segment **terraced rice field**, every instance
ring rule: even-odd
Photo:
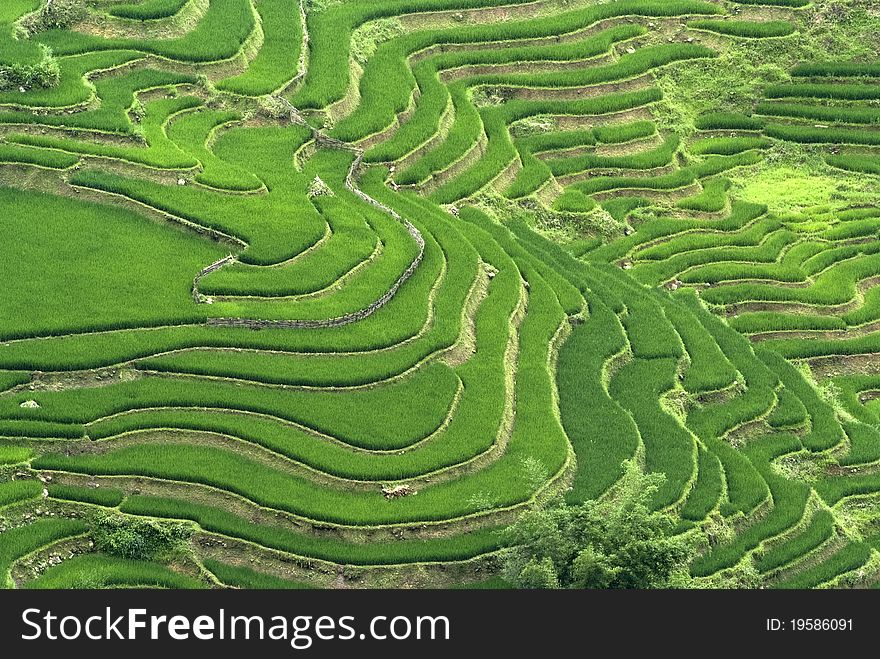
[[[276,587],[444,586],[485,582],[497,572],[504,529],[524,511],[562,494],[571,504],[613,495],[627,459],[666,477],[654,500],[700,548],[689,568],[693,586],[852,587],[880,582],[880,76],[878,12],[853,1],[587,0],[95,0],[63,28],[31,30],[43,2],[16,0],[0,7],[0,79],[47,57],[58,66],[52,84],[8,84],[0,94],[0,276],[0,568],[5,587]],[[192,531],[191,552],[170,564],[121,558],[94,551],[89,521],[110,510],[138,519],[179,521]]]

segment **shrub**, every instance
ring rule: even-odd
[[[72,26],[86,17],[87,11],[85,0],[54,0],[53,2],[45,4],[41,9],[27,16],[20,23],[26,32],[32,35],[49,30],[63,30]]]
[[[258,105],[262,113],[268,117],[274,119],[280,119],[289,116],[289,109],[286,103],[279,96],[262,96],[258,101]]]
[[[161,522],[150,520],[135,519],[117,514],[109,513],[100,515],[94,522],[90,532],[97,549],[110,555],[126,559],[149,560],[168,554],[178,549],[188,541],[192,534],[192,528],[186,524]]]
[[[671,520],[664,514],[650,511],[646,504],[659,488],[659,477],[642,475],[633,462],[628,462],[625,467],[620,494],[602,503],[591,501],[574,507],[557,501],[546,509],[527,513],[506,531],[507,539],[513,547],[503,553],[505,579],[521,588],[661,588],[667,586],[673,573],[682,568],[692,554],[692,548],[681,538],[673,537]]]
[[[604,208],[596,207],[584,214],[584,222],[585,226],[595,231],[604,238],[608,240],[621,236],[628,225],[623,220],[617,219],[609,212]],[[569,194],[577,194],[577,191],[573,191]]]
[[[60,67],[50,48],[41,45],[42,57],[36,64],[31,64],[16,62],[6,65],[0,65],[0,90],[16,90],[21,87],[26,89],[34,87],[45,88],[57,86],[60,80]]]

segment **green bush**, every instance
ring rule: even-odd
[[[193,530],[188,525],[137,519],[115,514],[109,513],[100,515],[93,522],[90,533],[97,549],[109,555],[132,560],[152,560],[158,557],[167,555],[179,549],[188,542]]]
[[[50,30],[65,30],[87,17],[87,9],[85,0],[53,0],[53,2],[45,4],[38,11],[28,15],[25,19],[21,21],[21,25],[29,34],[33,35]]]
[[[627,463],[620,492],[616,497],[603,503],[591,501],[575,507],[558,502],[545,509],[529,512],[507,530],[506,535],[513,548],[505,550],[503,572],[506,580],[521,588],[661,588],[667,586],[673,573],[682,568],[691,555],[692,549],[683,539],[671,536],[672,522],[662,513],[650,512],[648,502],[659,487],[659,479],[642,475],[633,463]]]
[[[33,64],[14,62],[10,64],[0,65],[0,90],[17,90],[21,88],[27,89],[35,87],[40,88],[47,88],[57,86],[60,81],[61,70],[57,59],[53,56],[50,48],[42,45],[42,57],[37,63]]]

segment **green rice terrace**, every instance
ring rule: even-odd
[[[844,588],[880,586],[880,5],[862,0],[2,0],[0,17],[0,579],[7,588],[136,587],[194,588],[505,587],[499,564],[522,513],[553,501],[614,503],[628,469],[663,474],[649,505],[672,518],[672,534],[694,548],[678,584],[688,587]]]

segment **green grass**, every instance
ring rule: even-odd
[[[250,0],[212,0],[204,16],[192,30],[179,37],[155,40],[124,38],[108,38],[61,30],[52,30],[40,33],[36,40],[49,46],[58,55],[72,55],[101,50],[134,50],[184,62],[202,63],[232,58],[237,54],[254,27],[255,19]]]
[[[830,83],[796,83],[772,85],[765,91],[767,98],[809,98],[847,100],[867,100],[880,98],[880,91],[873,85],[849,83],[836,84]]]
[[[755,109],[757,114],[773,117],[791,117],[831,123],[862,124],[873,124],[880,123],[880,112],[877,108],[857,106],[831,106],[802,103],[766,102],[758,103]]]
[[[6,465],[9,464],[17,464],[25,462],[32,456],[32,452],[29,448],[16,446],[0,445],[0,464]]]
[[[762,149],[766,148],[771,144],[768,140],[761,138],[741,137],[743,138],[732,137],[730,138],[710,138],[701,140],[694,142],[689,146],[689,150],[693,153],[699,155],[733,155],[753,149]]]
[[[679,146],[679,141],[677,137],[673,136],[657,148],[632,155],[618,156],[608,156],[586,155],[566,158],[562,157],[548,160],[549,167],[554,176],[562,176],[574,174],[592,169],[609,168],[634,169],[650,169],[662,167],[670,163]]]
[[[682,380],[683,389],[691,393],[702,393],[723,389],[733,384],[737,376],[736,370],[720,349],[711,334],[702,327],[696,317],[685,307],[668,300],[663,300],[663,311],[681,339],[690,362]]]
[[[807,411],[802,401],[789,389],[787,388],[777,392],[777,404],[767,421],[772,428],[783,428],[800,426],[808,420]]]
[[[99,142],[89,142],[48,135],[14,134],[7,137],[11,142],[84,155],[128,161],[158,169],[174,169],[185,170],[195,168],[200,163],[182,151],[167,137],[165,126],[175,115],[200,105],[199,99],[195,97],[182,96],[175,98],[158,100],[147,105],[141,128],[147,147],[109,145]]]
[[[811,422],[811,431],[800,439],[806,449],[817,452],[825,451],[835,447],[845,439],[845,434],[837,418],[836,413],[832,406],[821,398],[808,381],[789,363],[771,351],[759,349],[756,353],[779,377],[784,386],[798,397],[804,405]]]
[[[59,58],[60,80],[57,86],[45,88],[33,88],[22,93],[18,90],[0,91],[0,103],[29,108],[63,108],[87,103],[93,98],[94,90],[84,77],[91,72],[112,69],[141,58],[142,55],[132,50],[122,50],[118,49],[105,52],[89,53]]]
[[[0,407],[6,417],[33,419],[70,423],[85,422],[131,410],[168,407],[190,407],[234,409],[277,417],[314,429],[361,448],[388,450],[404,448],[428,436],[443,423],[458,388],[458,379],[450,368],[441,364],[431,364],[401,379],[373,388],[312,392],[306,389],[281,389],[269,386],[166,376],[150,377],[99,388],[75,389],[64,392],[32,392],[1,400]],[[33,410],[19,408],[19,404],[31,397],[43,407]],[[412,414],[416,408],[422,411],[417,417]],[[386,430],[395,427],[394,434]]]
[[[9,505],[30,499],[34,499],[40,496],[42,492],[42,484],[36,480],[19,480],[0,483],[0,507]]]
[[[638,445],[638,430],[632,418],[609,395],[602,382],[602,372],[605,361],[623,349],[626,339],[621,326],[615,315],[599,301],[590,304],[591,316],[587,322],[575,328],[560,352],[558,373],[561,420],[573,446],[580,466],[569,500],[581,501],[598,497],[620,478],[623,461],[632,457]],[[608,435],[616,438],[614,442],[607,442]]]
[[[765,129],[765,134],[771,137],[794,142],[809,143],[850,144],[880,145],[880,134],[862,130],[841,128],[821,128],[770,124]]]
[[[806,505],[809,489],[804,483],[787,481],[770,473],[768,467],[764,461],[781,453],[793,450],[797,444],[795,438],[782,436],[753,453],[755,461],[760,465],[775,504],[772,510],[760,521],[750,526],[739,534],[732,542],[715,547],[692,563],[691,573],[697,576],[705,576],[734,565],[741,559],[744,553],[752,549],[764,540],[780,533],[797,522],[803,514]]]
[[[695,127],[701,130],[759,130],[763,128],[763,124],[760,120],[753,117],[734,113],[730,113],[716,112],[702,115],[695,120]]]
[[[856,172],[860,172],[868,174],[880,174],[880,157],[876,156],[861,156],[854,154],[847,154],[845,155],[831,155],[826,158],[828,164],[841,169]]]
[[[689,22],[688,26],[695,29],[708,31],[730,36],[753,38],[785,37],[795,33],[796,27],[787,21],[763,21],[759,22],[732,20],[713,20],[705,19]]]
[[[829,581],[842,574],[856,570],[866,564],[871,555],[870,548],[864,543],[853,542],[837,552],[821,563],[775,585],[776,588],[793,589],[813,588]]]
[[[737,4],[750,5],[760,5],[786,7],[792,7],[796,8],[808,6],[811,0],[731,0]]]
[[[212,560],[204,560],[205,568],[211,572],[224,584],[239,588],[266,590],[277,590],[310,589],[309,585],[281,578],[244,567],[227,564]]]
[[[49,496],[58,499],[70,501],[75,501],[110,507],[118,506],[124,498],[124,494],[119,490],[104,488],[95,488],[54,484],[50,484],[48,488]]]
[[[16,260],[4,259],[0,267],[6,285],[0,295],[6,313],[0,323],[0,335],[4,338],[57,334],[90,330],[194,322],[205,315],[193,305],[189,294],[192,278],[199,269],[222,255],[222,248],[207,241],[147,220],[128,210],[111,208],[68,198],[3,188],[0,193],[0,224],[5,235],[15,237]],[[43,264],[52,259],[59,265],[47,274]],[[125,272],[125,283],[119,286],[119,274]]]
[[[705,212],[718,212],[724,209],[727,203],[728,197],[726,193],[729,189],[731,184],[729,180],[724,178],[715,178],[702,182],[702,190],[699,194],[680,200],[675,204],[680,208]]]
[[[880,64],[873,62],[803,62],[794,67],[791,72],[792,76],[815,77],[880,77]]]
[[[723,470],[718,457],[701,448],[698,451],[698,470],[697,477],[681,509],[681,520],[698,521],[705,519],[715,508],[723,496]]]
[[[392,153],[403,155],[427,139],[436,127],[449,99],[449,92],[439,79],[439,73],[470,65],[501,65],[521,61],[577,61],[598,56],[608,51],[614,43],[641,34],[643,30],[635,26],[618,26],[602,32],[595,36],[568,44],[529,45],[510,48],[444,53],[421,61],[410,70],[405,65],[404,59],[407,54],[447,40],[456,43],[471,41],[460,30],[420,33],[397,39],[380,46],[368,63],[359,89],[363,101],[356,111],[333,129],[333,134],[342,139],[352,140],[380,131],[392,122],[395,114],[405,109],[409,99],[406,90],[411,87],[413,77],[421,93],[413,119],[402,126],[401,134],[376,147],[370,155],[371,160],[393,159]],[[491,35],[488,28],[478,30],[472,37],[477,42]],[[478,84],[484,76],[467,76],[467,85]]]
[[[36,589],[128,588],[144,588],[193,589],[206,588],[207,584],[188,575],[180,573],[158,563],[120,558],[98,554],[85,554],[64,560],[59,564],[49,568],[37,578],[27,584],[27,588]]]
[[[839,459],[840,464],[847,465],[868,464],[880,460],[880,433],[870,425],[856,422],[842,424],[844,429],[850,441],[851,447],[847,455]]]
[[[36,10],[40,5],[42,0],[8,0],[0,10],[0,23],[10,23],[27,13]]]
[[[100,107],[73,114],[36,114],[26,111],[9,111],[0,113],[0,122],[12,124],[35,124],[48,125],[72,129],[78,128],[126,134],[134,134],[137,130],[128,113],[135,104],[136,94],[146,91],[173,85],[196,82],[194,77],[150,68],[144,68],[129,73],[100,79],[95,82],[95,94],[100,101]]]
[[[242,118],[239,114],[232,112],[197,111],[179,114],[167,130],[168,138],[181,149],[197,159],[202,171],[194,177],[197,182],[210,187],[240,192],[259,190],[263,185],[259,178],[242,168],[231,164],[216,156],[206,144],[218,131]]]
[[[0,371],[0,392],[5,392],[19,385],[29,382],[31,379],[30,374],[26,373],[8,371],[4,372]]]
[[[188,0],[145,0],[138,3],[125,3],[113,4],[107,8],[108,13],[117,17],[141,20],[161,19],[173,16],[184,7]]]
[[[279,89],[292,80],[297,73],[300,51],[302,44],[302,27],[296,0],[263,0],[256,5],[264,34],[264,42],[257,55],[243,74],[219,81],[217,88],[223,91],[250,96],[259,96],[269,94]]]
[[[832,536],[834,528],[833,516],[828,511],[822,510],[815,513],[808,526],[790,541],[778,544],[768,551],[760,555],[756,562],[756,567],[763,573],[783,566],[810,552]]]
[[[86,524],[79,520],[59,519],[39,519],[33,523],[4,531],[0,545],[0,577],[3,581],[4,587],[12,587],[12,582],[9,572],[14,561],[57,541],[83,533],[87,528]]]
[[[247,169],[264,181],[273,191],[268,197],[234,196],[208,192],[189,186],[169,186],[142,179],[130,178],[96,169],[84,169],[71,177],[74,184],[118,194],[197,224],[235,236],[248,243],[248,248],[238,257],[244,262],[263,265],[273,264],[292,258],[317,242],[324,234],[325,224],[304,195],[310,181],[295,175],[291,166],[279,170],[275,162],[283,161],[308,138],[303,128],[291,128],[286,130],[252,129],[231,131],[222,135],[214,145],[213,153],[226,162]],[[295,224],[289,222],[290,213],[297,213],[301,220]],[[409,255],[402,253],[401,259]]]
[[[431,540],[409,540],[360,544],[348,543],[333,537],[294,532],[283,526],[264,526],[231,514],[219,509],[172,499],[141,496],[128,497],[122,509],[129,514],[191,520],[207,531],[245,540],[267,547],[301,556],[355,565],[378,565],[402,563],[461,560],[494,551],[501,547],[499,529],[486,529],[459,536],[443,537]]]
[[[768,3],[801,11],[744,9],[695,0],[531,4],[506,0],[362,0],[307,2],[304,35],[297,0],[100,1],[90,28],[40,31],[30,39],[13,39],[12,22],[38,6],[31,0],[13,0],[0,8],[0,62],[32,70],[43,58],[58,65],[57,86],[0,90],[0,228],[8,238],[0,267],[0,504],[6,519],[0,545],[5,587],[194,587],[297,588],[328,579],[274,577],[257,564],[205,550],[212,534],[271,550],[306,571],[313,560],[364,567],[418,563],[427,580],[444,565],[502,549],[502,529],[526,506],[559,494],[572,504],[612,495],[627,459],[666,477],[651,503],[707,547],[690,564],[691,575],[723,581],[722,571],[753,560],[762,586],[816,587],[866,565],[877,538],[855,537],[828,554],[826,541],[851,528],[836,510],[815,507],[880,492],[874,465],[880,458],[880,380],[868,370],[880,348],[880,296],[872,280],[880,275],[876,62],[870,44],[880,25],[865,7],[847,7],[847,23],[801,0]],[[141,563],[92,553],[72,557],[25,584],[9,583],[9,567],[20,557],[88,530],[86,520],[103,511],[187,522],[201,529],[186,561]],[[416,494],[386,499],[381,488],[407,481]],[[277,94],[289,98],[310,126],[299,126]],[[510,586],[487,572],[479,587]],[[796,361],[817,358],[811,376]],[[21,473],[54,472],[45,483]]]
[[[508,0],[409,0],[405,2],[378,2],[367,5],[348,3],[310,14],[308,22],[309,33],[316,45],[303,88],[292,99],[297,107],[322,108],[343,97],[349,81],[347,64],[351,34],[353,27],[368,20],[414,11],[426,11],[443,8],[465,8],[475,6],[493,6],[507,4]],[[427,30],[419,35],[429,43],[497,41],[501,40],[534,38],[565,33],[590,25],[602,19],[632,13],[651,16],[672,16],[686,14],[718,14],[720,9],[706,2],[689,1],[661,2],[641,0],[628,0],[624,2],[608,3],[567,12],[538,20],[531,19],[479,26],[465,30],[450,30],[440,34]],[[403,35],[400,40],[412,40],[416,38]],[[405,88],[396,93],[408,94]],[[419,49],[416,42],[412,50]]]
[[[675,418],[664,411],[659,402],[662,395],[674,387],[676,362],[670,359],[640,360],[636,359],[622,367],[611,381],[609,389],[611,396],[634,416],[645,450],[645,463],[647,471],[663,473],[665,478],[653,501],[654,507],[659,509],[673,504],[684,496],[695,472],[696,447],[694,438]]]

